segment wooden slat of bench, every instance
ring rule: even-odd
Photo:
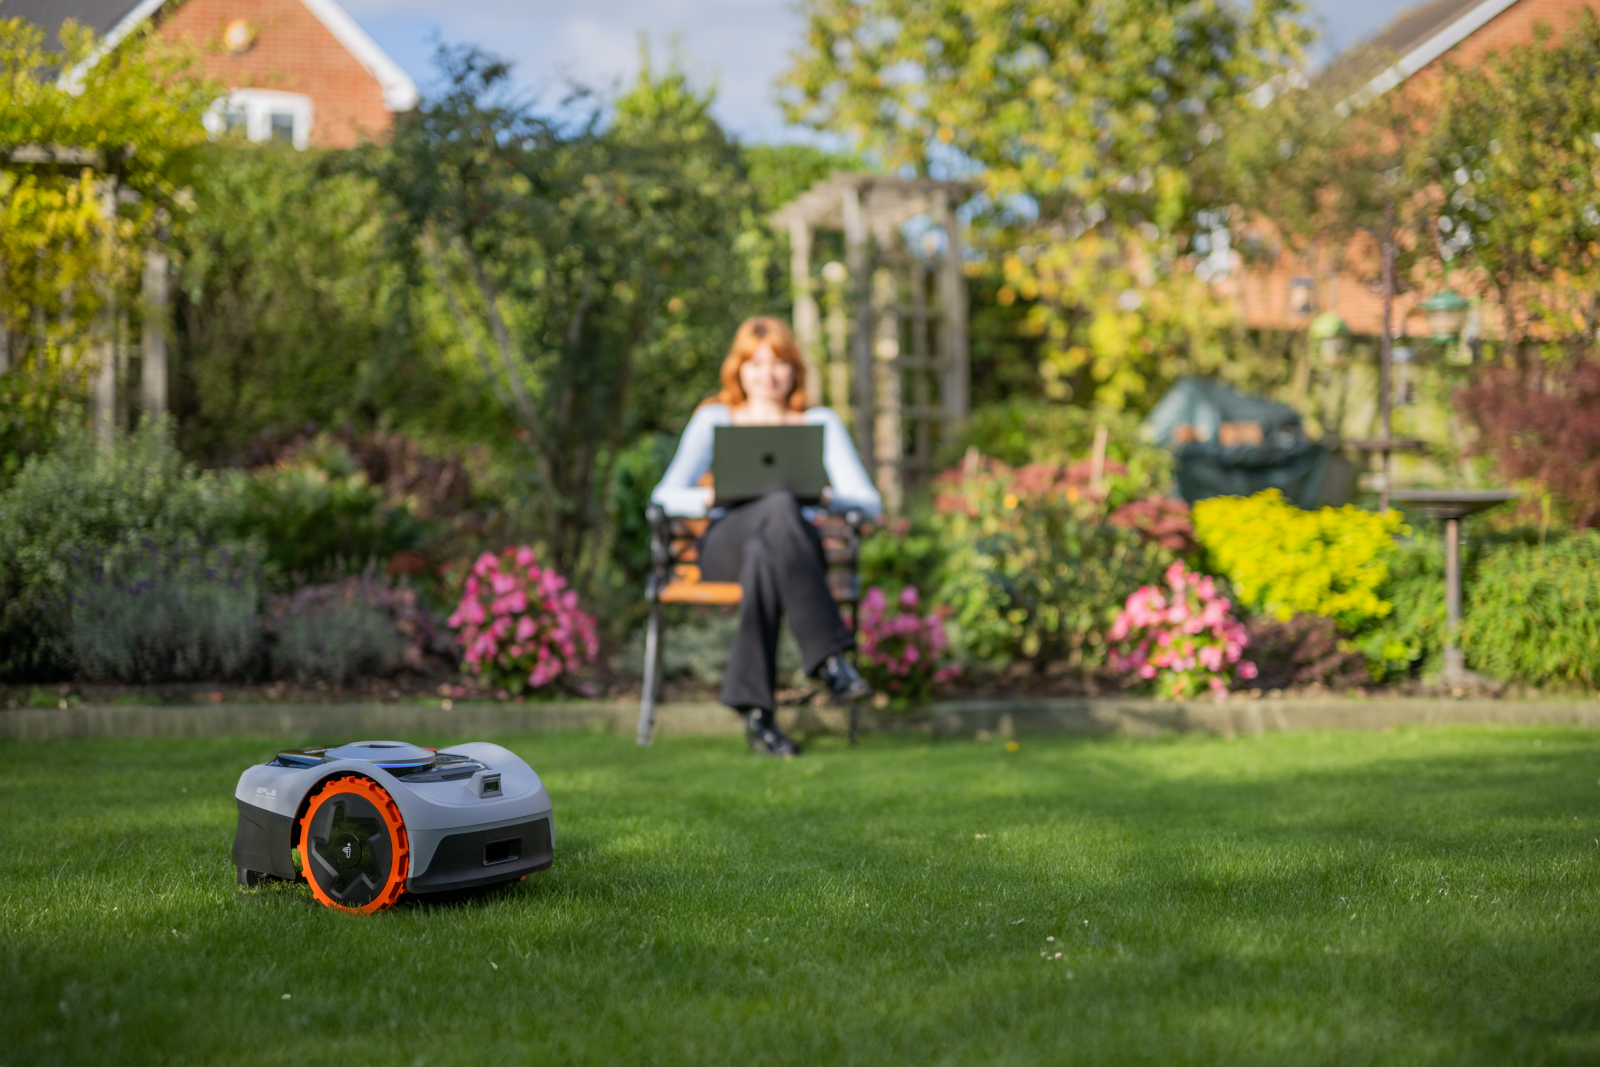
[[[676,603],[732,606],[742,601],[742,587],[736,582],[673,581],[660,592],[659,599],[664,603]]]

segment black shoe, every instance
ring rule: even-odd
[[[818,677],[826,683],[836,703],[847,704],[870,696],[873,692],[872,688],[862,677],[851,662],[840,652],[827,657],[817,673]]]
[[[771,712],[753,708],[746,716],[747,747],[752,751],[774,756],[791,757],[800,755],[800,746],[778,728]]]

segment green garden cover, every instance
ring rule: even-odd
[[[1329,459],[1328,448],[1307,438],[1299,415],[1292,407],[1262,398],[1244,395],[1214,380],[1184,376],[1154,408],[1144,424],[1146,434],[1158,444],[1172,449],[1176,454],[1178,494],[1189,503],[1219,495],[1247,496],[1266,488],[1276,488],[1301,508],[1316,507]]]

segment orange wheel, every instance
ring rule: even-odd
[[[371,779],[354,775],[329,779],[313,793],[302,821],[299,843],[303,871],[317,900],[330,907],[368,914],[394,905],[402,893],[409,864],[409,842],[399,808],[388,792]]]

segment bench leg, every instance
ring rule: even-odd
[[[850,747],[856,747],[857,743],[860,700],[850,702],[848,728],[848,742]]]
[[[646,638],[644,672],[637,737],[637,744],[647,746],[651,744],[655,722],[655,707],[662,680],[662,607],[659,601],[651,601]]]

